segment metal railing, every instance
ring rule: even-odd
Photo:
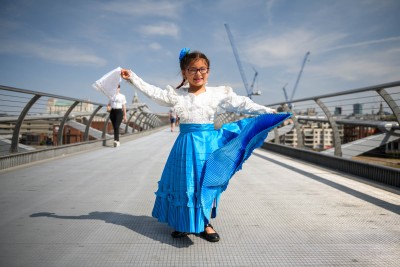
[[[290,103],[282,102],[265,105],[283,111],[293,112],[293,117],[268,135],[264,147],[271,150],[364,177],[395,186],[400,187],[400,81],[361,88],[294,100]],[[89,145],[101,141],[104,146],[107,140],[111,139],[110,132],[109,114],[105,111],[105,104],[15,88],[0,86],[0,152],[0,162],[6,162],[0,166],[1,168],[13,166],[28,162],[33,159],[11,163],[17,155],[33,154],[41,150],[46,150],[54,154],[61,147],[68,149],[79,144]],[[149,111],[145,104],[136,104],[128,108],[128,121],[123,127],[122,136],[137,132],[150,130],[169,123]],[[224,123],[240,119],[242,115],[226,113],[218,115],[215,122],[217,129]]]
[[[106,145],[107,140],[111,139],[112,129],[109,114],[106,110],[106,104],[80,99],[4,86],[0,86],[0,160],[9,159],[17,154],[36,153],[41,150],[51,149],[69,146],[86,145],[95,142],[102,142],[102,145]],[[156,114],[152,113],[144,103],[136,103],[127,106],[127,122],[123,124],[122,137],[135,133],[150,130],[166,124]],[[1,165],[0,168],[13,167],[16,163]]]
[[[264,147],[279,152],[296,157],[305,159],[309,161],[388,184],[400,187],[400,81],[399,81],[356,89],[294,100],[290,103],[282,102],[269,104],[265,106],[274,107],[281,111],[288,111],[293,113],[292,122],[292,129],[284,134],[278,134],[278,128],[274,132],[277,138],[273,137],[273,143],[265,143]],[[385,179],[385,172],[389,172],[390,174]]]

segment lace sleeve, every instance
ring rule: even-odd
[[[147,96],[152,99],[159,104],[165,106],[173,106],[176,102],[176,96],[177,96],[173,88],[169,86],[168,85],[167,90],[164,90],[160,88],[145,82],[138,76],[132,71],[130,71],[130,77],[128,81],[128,82],[134,86],[142,92]]]
[[[274,113],[274,110],[268,107],[261,105],[258,104],[254,102],[249,98],[245,96],[240,96],[233,92],[232,88],[230,87],[226,87],[225,96],[222,106],[226,111],[239,113],[250,114],[255,114]]]

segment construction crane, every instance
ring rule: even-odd
[[[248,98],[252,98],[252,95],[259,95],[262,93],[259,91],[255,93],[253,91],[254,84],[258,73],[256,70],[253,80],[252,85],[249,87],[240,59],[238,54],[237,49],[235,45],[234,40],[232,35],[228,24],[224,24],[234,55],[239,69],[240,74],[242,78],[247,94]]]
[[[287,102],[289,101],[288,98],[287,91],[286,90],[286,86],[289,84],[287,83],[286,83],[283,88],[282,87],[284,94],[286,103]]]
[[[285,88],[287,85],[287,84],[283,87],[284,95],[285,95],[285,99],[291,109],[292,106],[291,101],[292,101],[297,88],[299,82],[304,68],[308,58],[310,54],[309,50],[308,53],[307,51],[303,60],[301,68],[297,78],[291,94],[290,99],[289,99]]]
[[[256,79],[258,75],[258,73],[254,67],[253,68],[253,69],[255,73],[254,77],[253,78],[252,84],[250,86],[250,92],[252,92],[252,95],[261,95],[261,91],[260,90],[256,91],[254,91],[254,87]]]

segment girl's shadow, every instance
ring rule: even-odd
[[[43,212],[31,214],[30,217],[47,217],[60,219],[79,220],[101,220],[107,223],[123,226],[137,233],[152,239],[156,241],[180,248],[188,247],[194,243],[189,237],[185,237],[177,239],[172,238],[169,233],[171,230],[164,224],[158,223],[156,219],[148,216],[138,216],[114,212],[104,212],[94,211],[96,212],[91,212],[87,215],[71,216],[67,216],[57,215],[54,213]]]

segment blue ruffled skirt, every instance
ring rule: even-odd
[[[280,113],[276,114],[265,114],[231,123],[225,124],[216,131],[213,124],[180,124],[180,133],[176,140],[168,158],[158,185],[152,216],[156,218],[161,222],[166,223],[174,229],[181,232],[198,233],[204,231],[204,225],[208,223],[210,219],[215,217],[221,193],[226,189],[229,181],[236,171],[240,170],[244,162],[251,154],[254,149],[262,145],[270,130],[276,127],[292,115],[289,113]]]

